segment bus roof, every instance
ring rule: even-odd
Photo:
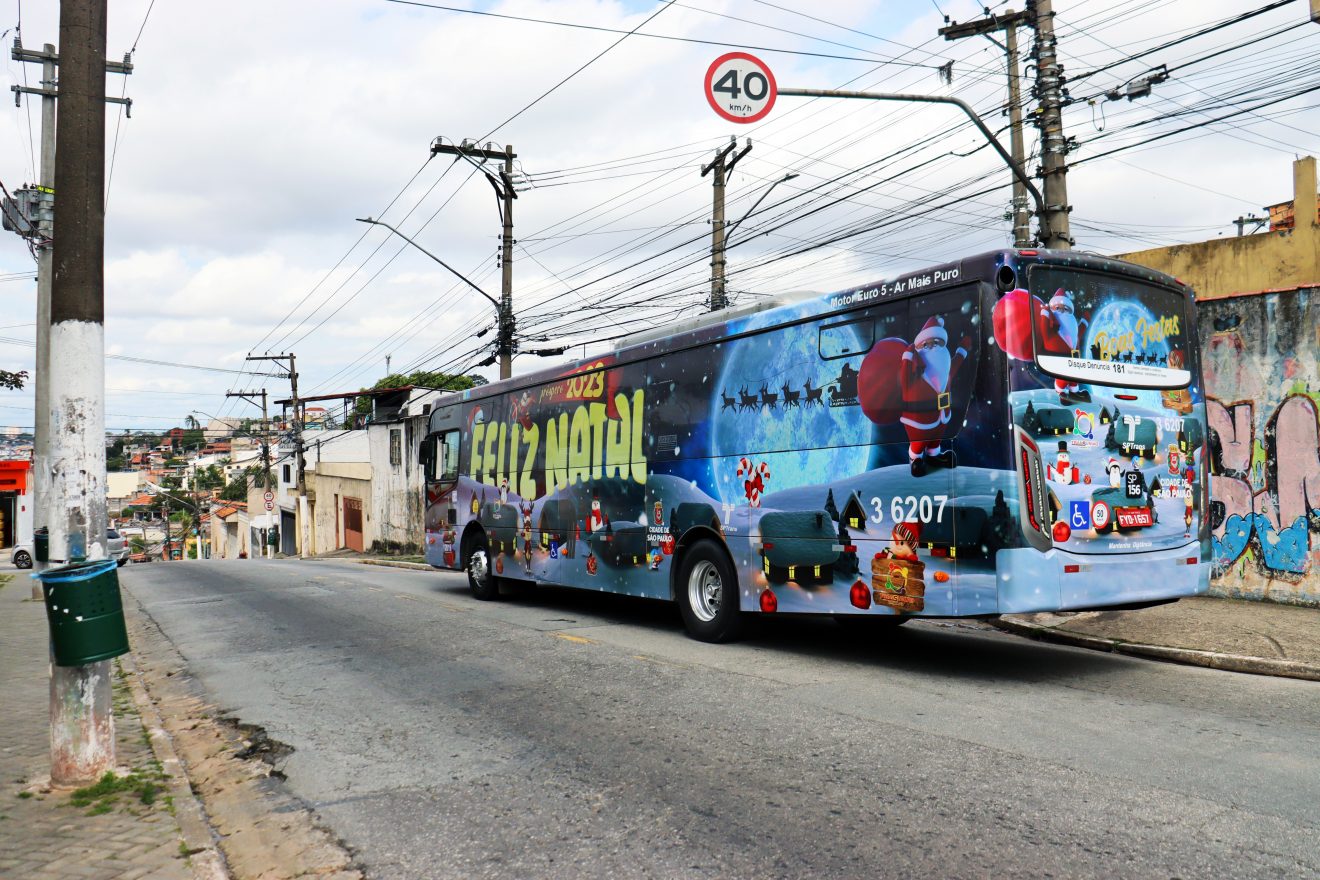
[[[458,400],[474,400],[557,380],[569,375],[598,367],[614,366],[654,356],[659,349],[672,350],[703,344],[721,335],[711,329],[753,314],[765,314],[767,327],[774,325],[775,312],[783,312],[785,322],[819,318],[884,300],[905,298],[964,283],[970,278],[991,279],[1000,266],[1021,267],[1043,263],[1129,275],[1136,279],[1180,290],[1192,297],[1192,290],[1175,278],[1137,264],[1086,252],[1037,249],[998,249],[906,273],[889,279],[830,293],[800,292],[775,295],[754,303],[710,313],[626,336],[617,342],[613,351],[566,363],[459,392],[436,401],[434,411]],[[804,316],[800,307],[815,300],[820,307]]]

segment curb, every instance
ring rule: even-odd
[[[362,558],[353,560],[361,564],[400,568],[404,569],[422,571],[437,571],[439,570],[428,564],[389,560],[385,559]]]
[[[1184,648],[1137,643],[1073,633],[1056,628],[1036,625],[1002,617],[988,622],[998,629],[1028,638],[1105,652],[1116,653],[1241,673],[1320,681],[1320,665],[1299,661],[1272,659]]]
[[[230,875],[202,806],[193,792],[182,762],[178,757],[169,733],[165,730],[155,705],[150,698],[138,673],[136,663],[131,652],[118,657],[144,727],[148,734],[151,747],[169,780],[168,787],[194,876],[200,880],[230,880]]]

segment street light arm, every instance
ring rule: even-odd
[[[800,176],[795,173],[788,173],[776,180],[765,190],[748,211],[727,230],[726,235],[726,250],[734,245],[727,241],[732,238],[733,233],[743,221],[749,217],[778,185]]]
[[[388,229],[428,256],[485,298],[502,314],[500,303],[455,269],[389,224],[370,218],[356,218],[358,222],[381,226]]]
[[[780,88],[777,94],[785,96],[810,97],[826,97],[889,101],[948,104],[959,107],[976,126],[1010,169],[1015,177],[1031,195],[1035,204],[1040,226],[1039,237],[1041,241],[1049,241],[1048,222],[1043,198],[1026,173],[1004,148],[970,105],[956,97],[836,90],[796,89]]]

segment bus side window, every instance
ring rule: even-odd
[[[862,355],[869,351],[874,341],[874,331],[873,320],[869,317],[830,324],[821,326],[819,330],[818,343],[820,357],[825,360]]]

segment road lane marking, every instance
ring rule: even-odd
[[[591,639],[560,632],[551,632],[552,636],[577,644],[581,644],[594,645],[599,643]]]
[[[411,601],[419,601],[417,597],[405,594],[393,594],[394,598],[396,598]]]

